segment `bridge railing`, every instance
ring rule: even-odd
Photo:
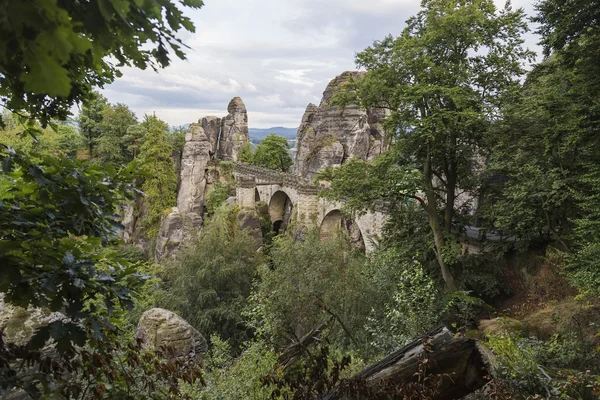
[[[317,186],[313,184],[310,180],[294,174],[278,171],[243,163],[236,163],[234,171],[236,174],[242,177],[253,177],[258,181],[280,182],[281,185],[291,187],[298,189],[313,190],[318,190]]]

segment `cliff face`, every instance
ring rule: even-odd
[[[323,167],[341,165],[348,158],[355,157],[369,162],[386,149],[384,132],[382,124],[383,119],[386,115],[383,110],[375,109],[364,109],[356,105],[348,105],[341,110],[336,106],[330,104],[333,94],[352,77],[359,78],[365,74],[361,72],[344,72],[330,82],[324,92],[320,105],[309,104],[305,112],[298,130],[294,168],[296,173],[304,177],[313,178]]]

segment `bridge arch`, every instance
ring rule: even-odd
[[[277,233],[285,232],[286,231],[293,213],[294,205],[290,196],[284,190],[277,190],[271,197],[269,204],[269,214],[271,219],[273,230]]]
[[[364,251],[366,247],[362,231],[357,223],[353,220],[345,217],[343,213],[338,209],[332,209],[324,217],[320,225],[320,234],[321,240],[328,240],[342,233],[343,232],[347,234],[350,241],[353,246]]]

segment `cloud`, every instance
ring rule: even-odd
[[[224,115],[230,99],[235,96],[242,97],[249,112],[250,127],[265,128],[273,126],[297,127],[308,103],[318,103],[328,82],[343,71],[355,69],[354,60],[355,53],[388,34],[398,35],[404,27],[404,21],[419,10],[418,0],[221,0],[206,0],[203,9],[185,12],[196,24],[196,33],[183,32],[180,36],[189,47],[186,60],[173,59],[169,67],[158,72],[124,68],[123,75],[103,91],[110,101],[127,103],[140,117],[145,113],[154,113],[173,126],[195,121],[206,115]],[[513,0],[513,7],[523,7],[531,16],[533,12],[532,0]],[[536,38],[531,34],[526,45],[535,46]],[[495,0],[500,7],[505,0]]]

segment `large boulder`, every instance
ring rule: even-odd
[[[168,350],[164,355],[168,358],[182,358],[197,362],[201,362],[208,348],[205,338],[193,327],[186,321],[172,312],[161,308],[155,308],[144,312],[138,324],[136,337],[142,340],[142,348],[154,351],[164,349]]]
[[[217,158],[228,161],[238,161],[239,153],[243,146],[249,143],[248,122],[248,114],[244,103],[240,97],[234,97],[230,102],[228,106],[228,115],[221,120],[221,137],[220,135]]]
[[[309,104],[305,112],[298,130],[295,160],[295,173],[308,178],[313,178],[323,167],[340,165],[347,159],[353,157],[367,161],[373,160],[376,156],[386,150],[385,137],[382,122],[387,114],[383,109],[365,109],[355,105],[346,105],[343,109],[331,104],[332,97],[336,90],[353,78],[360,79],[364,73],[360,72],[345,72],[330,82],[324,92],[320,105]]]
[[[157,263],[169,256],[183,244],[190,240],[201,229],[203,220],[199,214],[192,212],[181,214],[178,208],[174,207],[171,212],[161,223],[157,237],[155,253],[155,259]]]
[[[36,330],[57,321],[61,321],[68,322],[68,318],[63,314],[59,312],[51,312],[45,309],[32,307],[25,308],[6,303],[4,301],[4,294],[0,293],[0,332],[2,332],[4,342],[21,346],[26,345],[33,336]],[[47,348],[52,344],[49,340]]]

